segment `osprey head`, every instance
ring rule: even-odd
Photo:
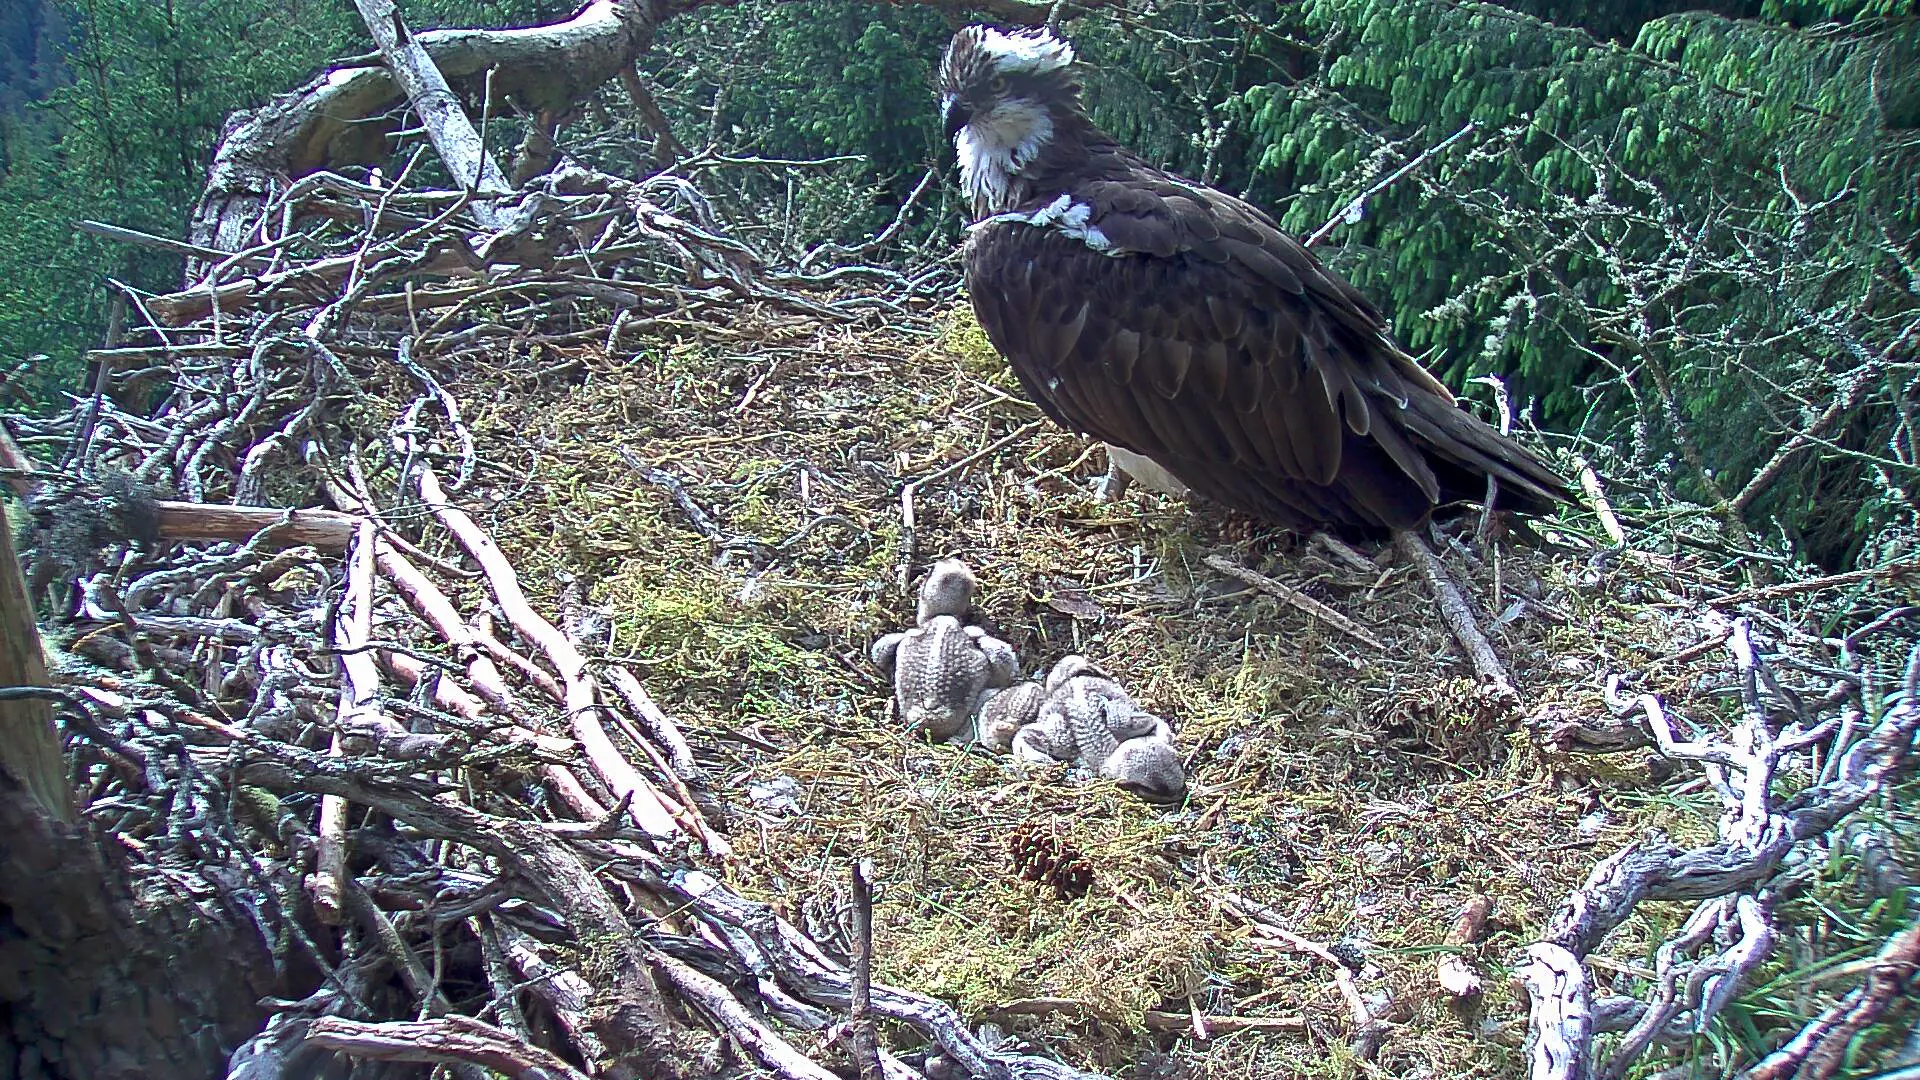
[[[957,32],[949,46],[938,76],[944,134],[954,143],[962,172],[963,185],[981,209],[992,211],[1007,209],[1012,179],[1045,150],[1062,127],[1080,113],[1073,47],[1045,27],[1011,31],[971,25]]]

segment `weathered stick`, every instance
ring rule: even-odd
[[[210,316],[216,307],[225,314],[237,314],[265,301],[306,296],[314,292],[336,292],[361,262],[359,256],[345,255],[311,262],[279,273],[244,278],[214,286],[199,285],[192,288],[147,299],[145,306],[160,323],[177,328]],[[427,274],[450,274],[470,270],[468,263],[450,254],[437,256],[412,272]]]
[[[719,1026],[736,1039],[765,1067],[782,1080],[840,1080],[833,1073],[804,1055],[750,1012],[720,983],[678,959],[656,950],[649,954],[649,960],[685,999],[712,1015]]]
[[[1716,608],[1739,604],[1761,602],[1885,579],[1892,580],[1920,573],[1920,559],[1905,559],[1874,567],[1816,578],[1743,590],[1706,602]]]
[[[1750,696],[1743,727],[1727,735],[1680,739],[1659,698],[1644,694],[1632,700],[1644,712],[1652,738],[1666,757],[1700,762],[1723,806],[1719,843],[1681,850],[1656,832],[1602,861],[1550,916],[1543,939],[1527,949],[1515,972],[1529,997],[1529,1052],[1532,1080],[1622,1076],[1679,1011],[1692,1010],[1697,1025],[1713,1017],[1737,989],[1741,977],[1766,958],[1773,930],[1751,892],[1776,874],[1797,845],[1821,835],[1865,804],[1904,765],[1920,727],[1920,646],[1910,652],[1900,694],[1865,736],[1851,743],[1825,779],[1777,804],[1770,788],[1781,759],[1831,737],[1832,722],[1795,721],[1775,733],[1766,709]],[[1628,1032],[1603,1071],[1591,1059],[1598,1014],[1582,961],[1645,900],[1709,900],[1660,951],[1660,986],[1650,1004],[1629,999],[1609,1012],[1606,1029]],[[1752,677],[1761,666],[1743,624],[1737,624],[1726,642],[1742,672]],[[1726,938],[1718,955],[1682,963],[1683,952]]]
[[[481,612],[468,626],[476,644],[492,656],[495,661],[512,669],[535,686],[556,704],[564,704],[566,692],[558,680],[531,660],[503,642],[493,633],[491,618]]]
[[[1309,1029],[1305,1016],[1285,1016],[1271,1017],[1203,1014],[1198,1017],[1201,1024],[1214,1036],[1248,1032],[1304,1032]],[[1142,1015],[1142,1023],[1149,1031],[1176,1033],[1191,1033],[1195,1024],[1195,1015],[1149,1010]]]
[[[1429,147],[1351,200],[1303,241],[1303,246],[1310,248],[1324,241],[1339,224],[1359,220],[1367,201],[1448,148],[1477,130],[1477,123],[1469,122],[1459,130],[1440,142]]]
[[[660,794],[617,749],[600,719],[595,685],[583,654],[550,622],[533,609],[519,585],[517,573],[490,536],[469,515],[450,504],[432,469],[422,464],[417,478],[423,500],[485,572],[490,588],[507,617],[524,637],[538,645],[562,675],[568,718],[596,774],[618,798],[632,796],[630,811],[636,826],[658,842],[670,842],[683,834]]]
[[[239,257],[234,254],[118,225],[84,219],[74,224],[77,231],[124,243],[161,250],[176,254],[196,257],[216,262],[237,257],[242,261],[267,261],[259,256]]]
[[[388,74],[400,85],[415,108],[428,137],[456,183],[484,195],[506,195],[513,191],[440,71],[420,40],[407,29],[393,0],[353,0],[383,58]],[[471,212],[487,229],[499,229],[507,219],[507,212],[489,201],[481,200],[470,205]]]
[[[1527,1049],[1530,1076],[1536,1080],[1587,1080],[1591,1075],[1591,1042],[1593,1033],[1586,974],[1579,958],[1562,946],[1544,942],[1531,945],[1526,952],[1527,961],[1515,974],[1530,1003]]]
[[[658,771],[669,780],[679,800],[678,804],[668,803],[668,807],[682,827],[697,838],[709,853],[723,860],[731,860],[736,856],[731,842],[722,832],[709,828],[699,803],[699,795],[683,781],[656,747],[630,720],[609,710],[616,724]]]
[[[1245,1032],[1305,1032],[1308,1026],[1305,1016],[1249,1016],[1201,1014],[1199,1020],[1214,1036]],[[1062,1014],[1085,1017],[1096,1015],[1087,1002],[1071,998],[1028,998],[999,1003],[981,1011],[984,1017],[1047,1016]],[[1141,1023],[1148,1031],[1191,1034],[1194,1028],[1194,1014],[1152,1010],[1141,1013]]]
[[[432,700],[435,705],[470,721],[502,723],[503,718],[490,716],[486,703],[447,678],[428,672],[427,665],[413,656],[379,649],[376,654],[381,667],[401,685],[411,689],[425,679],[432,679]],[[575,740],[542,733],[520,725],[504,723],[497,731],[511,741],[529,744],[548,754],[569,755],[579,752],[579,745]]]
[[[877,1049],[875,1025],[870,1013],[870,992],[872,972],[872,890],[869,878],[872,863],[864,858],[855,861],[851,872],[854,927],[853,977],[850,995],[850,1037],[854,1055],[863,1080],[882,1080],[883,1072]]]
[[[1438,558],[1420,537],[1411,532],[1396,533],[1396,546],[1406,560],[1421,572],[1445,622],[1466,655],[1478,678],[1501,696],[1517,704],[1519,696],[1505,667],[1480,629],[1470,606]]]
[[[1914,993],[1916,978],[1920,978],[1920,923],[1915,923],[1889,940],[1873,960],[1865,982],[1806,1025],[1794,1038],[1742,1075],[1740,1080],[1825,1080],[1845,1065],[1854,1037],[1881,1018],[1894,1005]]]
[[[1450,954],[1441,958],[1436,965],[1436,980],[1449,993],[1460,998],[1476,996],[1482,992],[1483,980],[1479,971],[1465,956]],[[1493,906],[1490,898],[1484,895],[1475,895],[1469,899],[1460,912],[1446,940],[1448,945],[1463,946],[1476,942],[1483,934]]]
[[[1597,473],[1584,457],[1576,455],[1573,459],[1578,481],[1594,507],[1603,528],[1614,545],[1621,546],[1626,542],[1624,529],[1609,502],[1600,483]]]
[[[1297,609],[1374,648],[1385,651],[1387,647],[1352,619],[1300,591],[1254,571],[1240,566],[1218,555],[1207,555],[1203,562],[1212,568],[1277,598]]]
[[[315,872],[306,880],[316,915],[325,924],[337,926],[343,922],[347,847],[346,824],[348,804],[344,796],[325,793],[322,797],[316,831]],[[336,732],[331,739],[329,756],[336,759],[344,756],[341,735]]]
[[[617,665],[607,668],[608,680],[619,695],[628,705],[648,735],[661,746],[674,773],[690,785],[705,786],[706,778],[677,722],[660,708],[636,677],[625,668]]]
[[[468,626],[445,593],[406,558],[389,545],[382,543],[377,548],[376,561],[382,573],[418,613],[432,625],[465,663],[468,677],[481,697],[505,715],[513,715],[520,707],[493,660],[481,650]]]
[[[361,648],[371,637],[374,531],[371,521],[359,518],[349,556],[346,596],[329,634],[330,642],[340,653],[342,680],[336,711],[336,727],[331,740],[330,756],[343,757],[347,738],[366,723],[366,715],[377,695],[378,675],[373,656]],[[324,923],[339,925],[346,907],[347,802],[338,795],[323,795],[318,822],[315,871],[309,881],[315,912]]]
[[[308,545],[327,552],[344,552],[359,518],[355,515],[320,509],[278,509],[267,507],[237,506],[160,499],[152,504],[158,520],[158,535],[163,539],[187,542],[247,542],[266,529],[276,529],[275,538],[290,546]],[[38,488],[38,466],[0,426],[0,471],[10,473],[5,482],[20,498],[30,497]]]
[[[606,1055],[605,1047],[594,1033],[586,1015],[592,1004],[594,987],[575,970],[555,966],[542,956],[539,943],[530,935],[507,922],[498,922],[497,930],[502,949],[509,964],[528,989],[554,1016],[583,1059],[596,1062]]]
[[[313,1021],[307,1032],[307,1041],[319,1047],[366,1059],[433,1064],[460,1062],[480,1066],[520,1080],[589,1080],[586,1076],[555,1055],[499,1029],[470,1018],[452,1013],[426,1021],[369,1023],[328,1016]]]
[[[29,498],[37,488],[37,480],[33,475],[37,470],[37,464],[13,439],[4,424],[0,424],[0,471],[10,474],[5,477],[5,483],[20,498]]]
[[[373,617],[375,550],[379,542],[371,519],[358,520],[354,540],[348,556],[348,588],[333,630],[331,642],[339,657],[342,681],[336,720],[340,734],[351,736],[379,728],[405,734],[404,729],[383,714],[378,703],[379,671],[371,646]]]

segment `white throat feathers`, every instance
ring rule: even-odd
[[[1014,179],[1048,144],[1054,133],[1053,121],[1042,104],[1025,98],[1004,100],[972,120],[956,134],[954,142],[965,192],[984,212],[997,213],[1010,209],[1020,201],[1013,195]]]

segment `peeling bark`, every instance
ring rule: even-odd
[[[236,113],[229,120],[190,222],[190,235],[194,244],[222,251],[240,251],[260,241],[261,212],[269,198],[290,181],[316,171],[386,160],[390,135],[399,128],[399,115],[382,117],[407,97],[377,57],[351,59],[257,110]],[[562,111],[626,68],[651,43],[653,30],[663,19],[705,1],[653,2],[646,0],[592,0],[569,19],[542,26],[517,29],[450,29],[421,32],[412,38],[455,89],[472,93],[486,84],[490,69],[492,93],[531,112]],[[199,279],[207,265],[196,260],[188,265],[188,285]]]

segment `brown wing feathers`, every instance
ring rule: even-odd
[[[1059,229],[1014,222],[986,223],[969,242],[966,265],[975,307],[992,341],[1009,359],[1028,392],[1055,420],[1157,459],[1196,491],[1296,529],[1321,525],[1403,528],[1416,524],[1441,500],[1483,495],[1485,475],[1492,472],[1515,505],[1538,510],[1567,495],[1565,485],[1543,464],[1460,409],[1445,388],[1385,339],[1382,317],[1355,289],[1327,273],[1259,211],[1218,194],[1154,176],[1089,182],[1069,192],[1075,202],[1092,207],[1090,222],[1121,255],[1105,254]]]

